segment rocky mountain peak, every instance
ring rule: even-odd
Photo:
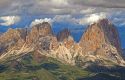
[[[95,56],[97,55],[101,56],[105,58],[108,58],[112,60],[116,60],[117,63],[118,59],[116,59],[116,57],[119,58],[119,61],[122,60],[121,50],[118,31],[117,30],[115,26],[107,19],[103,19],[101,20],[100,20],[97,22],[89,26],[88,27],[84,33],[84,34],[81,39],[79,43],[80,45],[83,49],[83,54],[91,54]]]
[[[9,28],[7,32],[3,33],[3,35],[1,35],[0,40],[1,43],[13,40],[17,40],[16,41],[20,38],[21,38],[21,34],[19,30],[15,29]]]
[[[0,37],[0,51],[1,55],[4,51],[4,53],[9,50],[13,48],[14,49],[20,49],[20,46],[21,48],[25,40],[26,36],[26,30],[24,29],[15,29],[9,28],[7,32],[3,33]]]
[[[88,27],[84,33],[84,34],[81,39],[80,42],[82,45],[82,41],[87,41],[85,42],[90,41],[91,43],[92,44],[96,44],[94,43],[98,44],[107,43],[112,45],[116,47],[117,45],[117,47],[121,45],[120,44],[118,32],[115,26],[110,22],[109,21],[108,19],[101,19],[103,20],[99,20],[99,21],[88,26]]]
[[[65,29],[64,29],[57,34],[57,40],[59,41],[63,41],[64,39],[68,39],[69,35],[70,37],[70,32],[67,28]]]
[[[100,19],[95,23],[107,24],[112,23],[106,18],[102,19]]]
[[[48,22],[45,22],[38,24],[34,26],[33,26],[32,30],[37,30],[39,34],[39,36],[45,36],[53,33],[52,32],[51,26]]]
[[[37,24],[33,26],[27,37],[27,42],[30,43],[38,41],[39,38],[42,37],[48,36],[51,35],[49,36],[53,35],[52,29],[50,24],[47,22],[42,22],[44,23]]]

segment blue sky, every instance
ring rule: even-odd
[[[19,28],[30,27],[33,25],[43,21],[47,21],[51,23],[53,30],[55,33],[55,34],[64,28],[68,28],[70,29],[72,34],[75,38],[76,42],[77,41],[81,38],[78,36],[81,36],[84,30],[87,26],[89,24],[95,20],[106,17],[107,18],[113,23],[116,25],[119,31],[120,36],[122,44],[122,47],[125,48],[125,13],[125,0],[0,0],[0,32],[4,32],[9,28]]]

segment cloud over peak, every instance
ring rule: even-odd
[[[103,19],[108,17],[109,16],[105,13],[101,12],[102,13],[98,13],[88,14],[86,15],[82,18],[78,19],[78,23],[82,25],[91,24],[98,21],[98,20]]]
[[[106,18],[106,14],[104,13],[95,13],[97,14],[92,14],[88,16],[87,17],[87,22],[90,23],[97,22],[98,20]]]
[[[40,19],[36,19],[33,21],[32,22],[30,26],[32,26],[43,22],[47,22],[51,24],[54,22],[55,22],[59,23],[57,22],[61,23],[60,22],[62,23],[65,22],[63,23],[67,22],[68,23],[82,25],[91,24],[98,21],[98,20],[103,19],[107,17],[106,13],[97,13],[93,14],[88,14],[83,17],[78,18],[74,17],[71,15],[56,15],[52,18],[46,18]]]
[[[30,26],[32,27],[33,26],[44,22],[48,22],[48,23],[52,24],[52,19],[50,18],[45,18],[43,19],[36,19],[33,21],[32,22]]]

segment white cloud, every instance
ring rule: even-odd
[[[104,12],[100,12],[100,13],[86,14],[85,16],[77,17],[77,18],[71,15],[55,15],[55,17],[51,18],[37,19],[34,20],[31,24],[31,26],[37,24],[44,22],[49,22],[51,24],[54,22],[60,22],[58,23],[63,22],[65,22],[73,24],[84,25],[88,25],[93,23],[96,22],[101,19],[108,18],[110,21],[111,19],[110,18],[111,14]],[[112,21],[113,22],[117,24],[121,23],[121,25],[125,25],[124,24],[125,19],[124,18],[120,19],[122,18],[113,18]]]
[[[70,15],[56,15],[53,19],[54,22],[69,22],[73,24],[78,24],[82,25],[91,24],[98,21],[98,20],[102,19],[107,18],[108,15],[106,13],[102,12],[101,13],[87,14],[83,17],[79,18],[76,18]]]
[[[106,18],[106,14],[104,13],[95,13],[97,14],[92,14],[88,16],[87,21],[89,23],[97,22],[98,20]]]
[[[107,14],[105,13],[96,13],[94,14],[88,14],[83,17],[79,18],[76,18],[71,15],[57,15],[51,19],[49,19],[49,22],[51,20],[51,23],[56,22],[66,22],[74,24],[78,24],[82,25],[91,24],[98,21],[99,20],[107,17]],[[44,19],[40,20],[42,23],[43,20]]]
[[[107,14],[105,13],[94,13],[96,14],[91,14],[87,15],[84,17],[78,20],[79,24],[85,25],[86,24],[91,24],[98,21],[98,20],[102,19],[107,18]]]
[[[32,22],[30,26],[35,26],[33,25],[39,24],[44,22],[48,22],[48,23],[52,24],[52,19],[50,18],[46,18],[42,19],[36,19],[33,21]]]
[[[56,15],[55,17],[51,18],[46,18],[40,19],[36,19],[33,21],[32,21],[30,25],[31,27],[35,25],[40,23],[47,22],[51,24],[54,22],[68,22],[74,24],[78,23],[78,21],[75,17],[74,19],[71,15]]]
[[[2,16],[4,17],[0,17],[0,20],[4,21],[0,23],[0,25],[6,26],[10,26],[20,21],[20,17],[18,16]]]

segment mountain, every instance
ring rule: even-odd
[[[118,32],[115,26],[107,19],[101,19],[103,20],[99,20],[99,21],[94,23],[90,25],[89,26],[82,37],[79,43],[82,48],[82,55],[85,57],[89,57],[87,58],[91,60],[89,61],[95,61],[99,59],[100,61],[101,59],[101,62],[105,60],[107,60],[115,63],[118,64],[124,65],[124,61],[122,51],[120,42]]]
[[[30,29],[10,29],[0,37],[0,43],[1,41],[0,48],[1,54],[0,59],[5,59],[9,57],[12,58],[14,58],[10,56],[17,56],[24,55],[28,53],[33,51],[37,54],[55,58],[64,63],[69,63],[67,64],[75,65],[80,61],[75,58],[79,58],[82,63],[79,64],[82,64],[88,62],[88,61],[94,63],[105,65],[109,64],[109,62],[111,62],[118,65],[124,65],[124,60],[122,56],[122,51],[119,39],[118,32],[114,25],[107,19],[102,19],[88,26],[88,27],[84,33],[79,43],[76,43],[73,38],[70,34],[70,31],[67,29],[65,29],[61,31],[57,34],[57,38],[54,34],[53,36],[53,32],[49,23],[45,22],[35,25],[29,30]],[[81,66],[85,66],[87,65],[83,65]]]
[[[48,36],[52,36],[53,33],[51,27],[49,23],[45,22],[41,23],[43,24],[38,24],[32,27],[31,30],[27,29],[10,29],[0,37],[0,44],[1,42],[0,47],[1,54],[0,58],[2,62],[2,60],[7,60],[7,58],[13,58],[11,59],[18,57],[19,57],[33,51],[37,51],[40,47],[40,49],[45,49],[43,48],[49,49],[49,45],[48,43],[50,42],[50,38],[52,38]]]
[[[26,42],[30,44],[31,43],[36,43],[40,37],[45,37],[53,34],[50,24],[46,22],[45,22],[38,24],[32,27],[31,31],[29,33],[26,38],[27,38]]]
[[[32,28],[18,29],[10,29],[6,32],[1,35],[0,38],[0,64],[4,65],[7,70],[12,69],[16,67],[16,70],[22,71],[24,72],[29,71],[33,71],[28,69],[32,69],[36,71],[38,68],[38,71],[42,69],[42,70],[46,72],[45,74],[47,75],[51,75],[54,80],[56,73],[57,72],[53,73],[55,71],[54,70],[50,70],[49,72],[43,69],[44,68],[48,70],[48,63],[43,66],[40,65],[45,63],[43,62],[47,60],[54,61],[49,58],[56,60],[56,62],[58,63],[49,65],[51,67],[58,68],[57,64],[58,65],[62,66],[62,65],[72,66],[78,67],[76,71],[80,71],[82,67],[83,71],[87,70],[88,74],[90,71],[91,76],[90,80],[93,77],[97,80],[96,78],[103,75],[113,78],[111,79],[120,79],[117,77],[110,76],[112,75],[116,75],[115,73],[111,73],[113,71],[117,71],[118,69],[118,75],[119,75],[124,79],[122,74],[122,70],[124,71],[125,62],[124,61],[124,56],[123,56],[119,38],[119,35],[117,30],[115,26],[107,19],[100,19],[100,20],[88,26],[86,30],[83,34],[80,41],[78,43],[74,41],[74,38],[70,35],[70,30],[66,29],[64,29],[57,34],[57,36],[53,34],[53,32],[51,26],[48,22],[45,22],[32,26]],[[74,70],[74,74],[78,76],[74,78],[73,79],[77,80],[90,79],[87,75],[88,78],[79,78],[78,75],[77,75]],[[59,80],[66,80],[63,76],[63,79],[56,79]],[[60,71],[61,70],[65,70],[65,69],[61,67]],[[0,65],[0,70],[3,69],[3,65],[2,68]],[[94,72],[94,75],[92,77],[92,72]],[[60,73],[62,74],[62,72],[55,70]],[[67,80],[70,80],[69,76]],[[99,72],[102,72],[102,74],[98,73]],[[109,73],[105,72],[109,71]],[[102,79],[104,78],[100,78],[98,79]],[[96,75],[95,72],[97,72],[97,73]],[[70,71],[72,71],[71,68]],[[74,75],[69,75],[72,76]]]

